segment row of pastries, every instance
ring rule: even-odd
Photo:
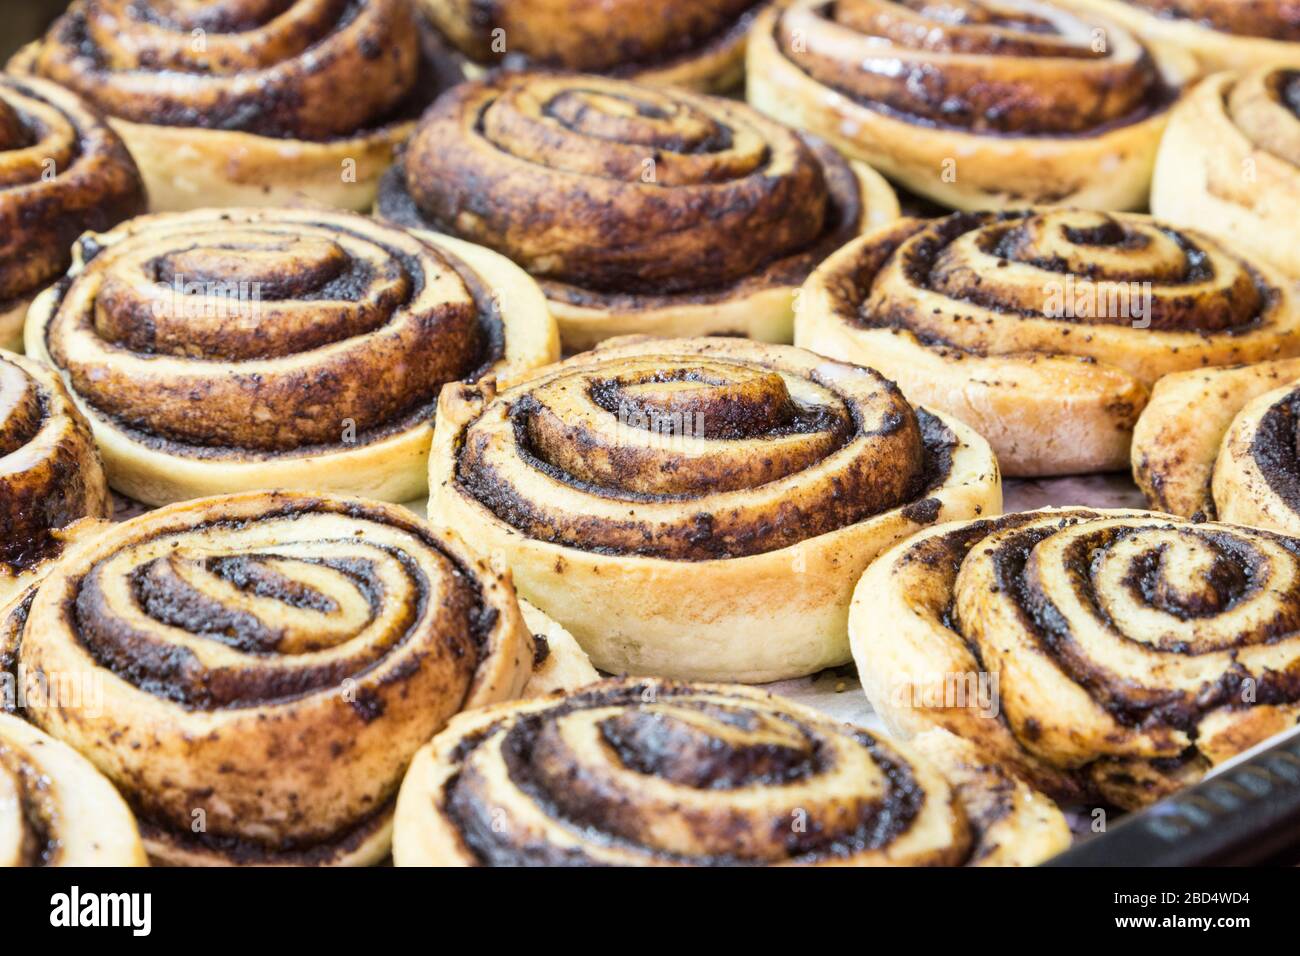
[[[1062,806],[1144,807],[1300,718],[1300,296],[1295,207],[1300,201],[1300,19],[1289,4],[1015,0],[545,4],[511,0],[217,0],[204,4],[79,0],[0,78],[0,336],[0,506],[7,518],[0,587],[0,864],[554,865],[625,864],[1037,864],[1070,844]],[[1060,508],[1002,516],[1002,479],[1131,469],[1153,511]],[[852,663],[889,736],[846,725],[751,686]],[[111,491],[155,509],[113,525]]]

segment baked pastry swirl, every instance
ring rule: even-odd
[[[42,583],[10,607],[0,642],[29,673],[92,675],[102,690],[102,710],[94,716],[58,697],[27,702],[26,714],[35,724],[87,756],[117,785],[137,813],[151,857],[172,864],[265,863],[336,864],[377,862],[388,853],[393,799],[410,758],[457,711],[518,696],[531,670],[534,650],[505,571],[473,556],[452,532],[437,533],[397,506],[348,498],[267,492],[187,501],[132,519],[73,549]]]
[[[932,745],[901,746],[759,690],[736,686],[627,680],[598,683],[566,697],[496,706],[459,717],[415,757],[399,796],[393,855],[398,866],[439,865],[1006,865],[1038,863],[1068,845],[1068,831],[1058,808],[948,734]]]
[[[520,594],[569,630],[603,672],[760,682],[807,674],[848,660],[845,621],[851,590],[866,563],[884,548],[931,521],[998,512],[1001,502],[998,468],[986,443],[965,425],[912,406],[879,374],[795,349],[732,339],[616,340],[496,393],[489,382],[443,389],[430,464],[430,516],[434,523],[458,529],[512,568]]]
[[[10,71],[44,76],[82,94],[107,114],[143,170],[153,211],[247,205],[280,205],[301,196],[331,206],[363,210],[372,204],[379,176],[391,161],[395,146],[409,136],[418,110],[431,98],[430,79],[423,75],[417,19],[409,0],[219,0],[199,4],[160,0],[76,0],[43,39],[24,48],[10,63]]]
[[[27,350],[58,368],[95,431],[114,488],[152,505],[223,492],[272,487],[351,492],[399,502],[424,495],[431,415],[439,388],[448,381],[492,372],[507,379],[558,358],[558,339],[541,294],[523,271],[495,253],[444,237],[419,238],[354,214],[307,210],[244,209],[198,211],[138,218],[110,233],[83,238],[70,277],[35,302],[27,326]]]
[[[1059,0],[1063,5],[1112,18],[1148,39],[1176,46],[1194,55],[1204,72],[1232,69],[1248,69],[1262,65],[1300,66],[1300,8],[1291,0],[1121,0]]]
[[[1006,474],[1020,477],[1126,469],[1134,424],[1155,381],[1168,373],[1211,365],[1258,361],[1300,354],[1300,306],[1287,278],[1263,262],[1239,254],[1201,232],[1171,227],[1141,215],[1046,209],[958,214],[934,221],[904,220],[860,238],[829,258],[805,284],[796,321],[796,344],[824,355],[873,367],[896,382],[913,401],[957,416],[990,441]]]
[[[1109,20],[1081,16],[1037,0],[797,0],[787,8],[767,11],[754,26],[748,53],[748,98],[753,105],[779,120],[823,137],[846,155],[863,160],[917,193],[959,210],[1050,203],[1097,209],[1138,209],[1145,204],[1157,147],[1170,105],[1193,70],[1188,56],[1160,51]]]
[[[1159,382],[1135,430],[1132,457],[1134,478],[1154,508],[1184,516],[1203,516],[1300,535],[1300,457],[1297,453],[1296,414],[1300,407],[1300,358],[1241,367],[1219,368],[1170,376]]]
[[[377,208],[381,217],[408,227],[450,233],[504,253],[540,280],[568,350],[582,349],[613,335],[636,332],[664,335],[733,334],[789,342],[792,292],[823,257],[868,226],[897,217],[897,201],[885,181],[865,167],[844,162],[828,146],[799,136],[733,101],[595,77],[508,72],[488,81],[462,84],[442,96],[424,117],[401,162],[384,179]]]
[[[1238,76],[1224,73],[1207,78],[1173,112],[1158,155],[1151,201],[1154,214],[1172,223],[1195,226],[1271,262],[1294,277],[1300,278],[1300,101],[1300,68],[1290,70],[1268,67]]]
[[[5,531],[0,543],[0,604],[22,587],[24,583],[61,554],[75,524],[84,518],[106,518],[112,514],[112,505],[100,460],[88,425],[70,399],[57,374],[40,363],[18,355],[0,352],[0,517]]]
[[[743,84],[745,41],[756,14],[768,5],[768,0],[668,0],[649,5],[639,0],[607,0],[599,4],[576,0],[419,0],[419,5],[444,43],[458,53],[465,73],[473,78],[500,63],[516,70],[527,66],[587,73],[614,74],[652,85],[671,85],[706,92],[727,92]]]
[[[145,866],[147,861],[134,818],[124,801],[91,763],[70,748],[12,715],[0,713],[0,868],[32,866]]]
[[[72,241],[86,229],[106,229],[144,210],[145,197],[139,172],[119,138],[98,115],[76,96],[49,82],[0,77],[0,330],[0,349],[21,349],[23,322],[32,299],[69,265]]]
[[[1143,805],[1197,778],[1211,767],[1290,725],[1300,716],[1300,540],[1226,524],[1195,523],[1156,513],[1054,509],[929,528],[885,554],[865,572],[854,596],[850,627],[854,657],[871,703],[893,732],[906,735],[937,726],[960,734],[1059,800],[1098,799],[1129,808]]]

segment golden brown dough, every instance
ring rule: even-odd
[[[515,70],[527,66],[579,72],[612,74],[652,85],[668,85],[719,93],[733,90],[743,84],[745,41],[756,14],[769,5],[767,0],[658,0],[650,5],[642,0],[603,0],[599,4],[583,0],[418,0],[418,5],[446,45],[455,51],[464,75],[474,77],[499,64]]]
[[[1198,231],[1173,228],[1142,215],[1046,209],[960,214],[937,220],[903,220],[852,242],[817,269],[802,290],[796,322],[796,345],[832,357],[873,367],[898,383],[911,400],[959,417],[990,441],[1007,475],[1036,476],[1126,469],[1134,425],[1155,382],[1169,373],[1211,365],[1261,361],[1300,354],[1300,305],[1288,279],[1273,268]]]
[[[443,390],[430,463],[430,517],[435,523],[458,529],[512,568],[520,593],[570,631],[602,671],[758,683],[807,674],[848,660],[845,623],[851,588],[873,555],[932,521],[997,513],[1001,503],[999,474],[987,445],[970,428],[913,406],[881,375],[795,349],[731,339],[616,340],[496,393],[487,382]]]
[[[532,644],[505,571],[473,556],[452,532],[439,533],[398,507],[359,499],[274,493],[251,493],[185,502],[132,519],[76,548],[8,612],[0,644],[29,673],[88,675],[102,690],[102,710],[93,714],[59,696],[27,701],[26,717],[86,756],[118,786],[139,817],[149,855],[168,864],[362,864],[378,862],[388,853],[394,797],[411,756],[457,711],[519,696],[534,661]]]
[[[415,757],[399,796],[393,855],[398,866],[633,865],[1034,865],[1066,848],[1070,836],[1061,813],[1051,802],[988,761],[968,744],[940,731],[905,747],[758,690],[737,686],[625,680],[599,683],[562,698],[503,705],[460,716]]]
[[[818,134],[849,157],[863,160],[916,193],[961,210],[1049,203],[1096,209],[1137,209],[1145,205],[1156,151],[1170,106],[1195,69],[1190,56],[1143,42],[1117,23],[1090,15],[1079,16],[1047,2],[993,0],[797,0],[785,9],[771,8],[756,22],[747,52],[748,98],[758,109],[794,127]]]
[[[148,864],[132,812],[111,785],[83,756],[14,716],[0,712],[0,867],[93,866],[136,867]],[[6,676],[0,658],[0,678]]]
[[[496,253],[445,237],[420,238],[351,213],[284,209],[234,209],[140,217],[109,233],[83,238],[69,280],[50,289],[33,305],[27,327],[27,350],[57,367],[92,426],[114,488],[144,503],[161,504],[207,494],[266,488],[342,491],[397,502],[423,496],[433,407],[443,383],[490,373],[508,379],[558,358],[558,337],[539,289],[520,269]]]
[[[1300,70],[1268,67],[1240,75],[1220,74],[1207,78],[1174,110],[1158,155],[1151,202],[1154,214],[1172,223],[1196,227],[1272,263],[1295,278],[1300,278]]]
[[[1200,777],[1207,769],[1300,719],[1300,540],[1227,524],[1199,524],[1156,513],[1054,509],[929,528],[884,554],[864,574],[854,596],[849,624],[854,658],[872,705],[894,733],[905,737],[937,727],[959,734],[1038,788],[1063,801],[1100,800],[1128,808],[1144,805]]]
[[[569,632],[534,606],[520,599],[519,604],[525,624],[533,635],[534,647],[534,661],[531,675],[521,697],[528,698],[538,697],[557,692],[568,692],[598,680],[599,676],[585,652]]]
[[[384,179],[377,209],[381,218],[410,228],[449,233],[504,253],[540,280],[567,349],[576,351],[618,334],[639,332],[659,335],[728,334],[774,341],[790,341],[793,291],[823,257],[865,228],[897,217],[897,201],[885,180],[862,165],[847,163],[825,144],[802,137],[737,102],[597,77],[511,72],[486,81],[462,84],[442,96],[424,117],[402,160]]]
[[[1300,66],[1300,9],[1293,0],[1057,0],[1063,5],[1114,19],[1143,37],[1180,48],[1195,57],[1202,70],[1207,73],[1229,69],[1250,69],[1264,64],[1273,65]]]
[[[1217,369],[1171,376],[1159,383],[1135,430],[1132,473],[1153,506],[1181,516],[1198,515],[1300,535],[1300,459],[1297,455],[1295,424],[1300,401],[1300,358],[1248,366]]]
[[[113,510],[100,459],[89,428],[54,371],[32,359],[0,351],[0,523],[4,530],[0,543],[0,604],[7,600],[60,555],[81,519],[108,518]]]
[[[248,205],[279,205],[304,200],[361,211],[371,206],[379,177],[391,162],[396,146],[409,136],[419,109],[431,98],[433,81],[422,64],[416,15],[408,0],[221,0],[200,4],[153,0],[76,0],[42,39],[19,51],[8,67],[13,72],[43,76],[84,95],[106,113],[142,168],[153,211]]]
[[[0,77],[0,349],[21,350],[23,322],[33,297],[68,267],[72,242],[86,229],[106,229],[144,210],[145,196],[140,174],[122,142],[98,114],[72,93],[43,80]]]

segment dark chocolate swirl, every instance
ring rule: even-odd
[[[863,105],[922,123],[983,133],[1061,136],[1081,134],[1141,119],[1170,99],[1158,66],[1143,44],[1127,31],[1109,22],[1085,18],[1045,2],[1001,3],[996,0],[840,0],[834,3],[799,4],[782,13],[776,25],[776,42],[782,54],[818,83]]]
[[[5,530],[0,546],[0,596],[11,594],[17,577],[43,561],[55,557],[63,549],[59,530],[85,517],[109,517],[112,509],[104,474],[89,427],[69,397],[57,375],[38,362],[8,353],[0,353],[0,519]]]
[[[513,68],[526,66],[628,76],[680,66],[683,60],[711,55],[725,62],[727,48],[742,41],[756,11],[767,5],[765,0],[670,0],[649,5],[637,0],[616,0],[593,4],[579,0],[424,0],[419,4],[439,32],[460,52],[479,65],[505,64]],[[699,79],[694,85],[716,85]]]
[[[400,168],[390,172],[380,193],[379,214],[398,223],[451,233],[503,252],[539,279],[550,298],[577,305],[616,302],[620,295],[662,296],[716,291],[756,277],[769,284],[797,283],[829,251],[857,232],[863,214],[858,181],[842,159],[739,103],[673,90],[662,90],[598,77],[508,73],[484,82],[462,84],[441,97],[423,119]]]
[[[14,321],[0,328],[0,346],[13,347],[27,299],[42,289],[69,265],[73,240],[86,229],[106,229],[144,210],[145,194],[136,166],[119,139],[98,114],[73,95],[49,82],[0,77],[0,312],[19,309]]]
[[[1192,0],[1123,0],[1129,4],[1164,19],[1187,21],[1214,30],[1239,36],[1264,38],[1292,42],[1300,42],[1300,8],[1291,0]]]
[[[12,867],[101,866],[139,866],[147,864],[134,817],[108,781],[83,757],[22,721],[0,711],[0,869]]]
[[[878,705],[900,724],[939,725],[966,735],[1019,765],[1032,780],[1066,798],[1085,793],[1129,807],[1150,802],[1295,720],[1300,703],[1300,540],[1234,525],[1191,522],[1152,512],[1035,511],[952,526],[919,536],[869,570],[858,589],[851,623],[855,656]],[[930,691],[937,674],[986,673],[996,679],[1000,707],[992,715],[954,706]]]
[[[396,119],[416,88],[420,64],[420,46],[414,12],[405,0],[223,0],[199,5],[168,0],[79,0],[54,24],[29,66],[32,71],[81,93],[112,116],[138,123],[246,132],[271,137],[323,141],[352,135]]]
[[[966,796],[932,763],[913,751],[759,691],[734,686],[625,680],[593,685],[566,697],[492,708],[460,719],[417,756],[400,795],[394,854],[398,865],[774,865],[963,864],[979,858],[985,819],[965,813]],[[1013,816],[1013,786],[1005,780],[1003,818]]]
[[[488,278],[450,251],[355,214],[297,210],[205,210],[137,219],[116,232],[87,240],[69,279],[28,325],[29,351],[47,358],[61,371],[101,437],[114,487],[154,504],[239,487],[361,488],[383,497],[419,495],[424,462],[394,453],[397,469],[380,460],[394,443],[421,441],[442,384],[504,367],[508,344],[515,359],[530,351],[506,340],[518,312],[528,312],[526,334],[544,343],[526,367],[553,357],[539,300],[536,310],[521,309],[527,293]],[[339,485],[336,476],[258,471],[264,465],[292,466],[329,453],[378,461],[374,474],[356,472],[357,485]],[[213,470],[226,465],[245,465],[246,478]],[[528,279],[503,262],[524,284]],[[167,471],[179,459],[184,470]]]
[[[823,535],[911,503],[948,478],[955,438],[942,422],[910,406],[894,386],[873,371],[817,360],[809,354],[774,346],[728,347],[705,339],[592,352],[498,396],[464,430],[454,471],[460,488],[503,521],[532,538],[592,552],[694,561],[762,554]]]
[[[449,534],[439,534],[395,507],[354,499],[255,493],[207,499],[155,511],[113,528],[63,562],[13,614],[7,633],[17,646],[17,664],[32,672],[105,674],[103,712],[94,718],[58,699],[28,702],[27,717],[86,754],[114,780],[145,822],[151,852],[173,861],[295,860],[299,862],[374,861],[385,852],[387,808],[411,754],[458,709],[515,696],[528,678],[533,650],[510,588]],[[200,809],[205,827],[191,828]]]

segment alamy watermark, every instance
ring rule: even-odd
[[[1043,283],[1042,292],[1045,298],[1043,312],[1048,318],[1129,320],[1134,329],[1150,328],[1154,285],[1148,281],[1113,281],[1099,282],[1087,279],[1078,282],[1074,274],[1068,274],[1062,279]]]
[[[160,283],[151,304],[155,317],[190,318],[231,318],[256,319],[261,315],[262,283],[257,281],[187,280],[183,274],[177,273],[170,284]]]

